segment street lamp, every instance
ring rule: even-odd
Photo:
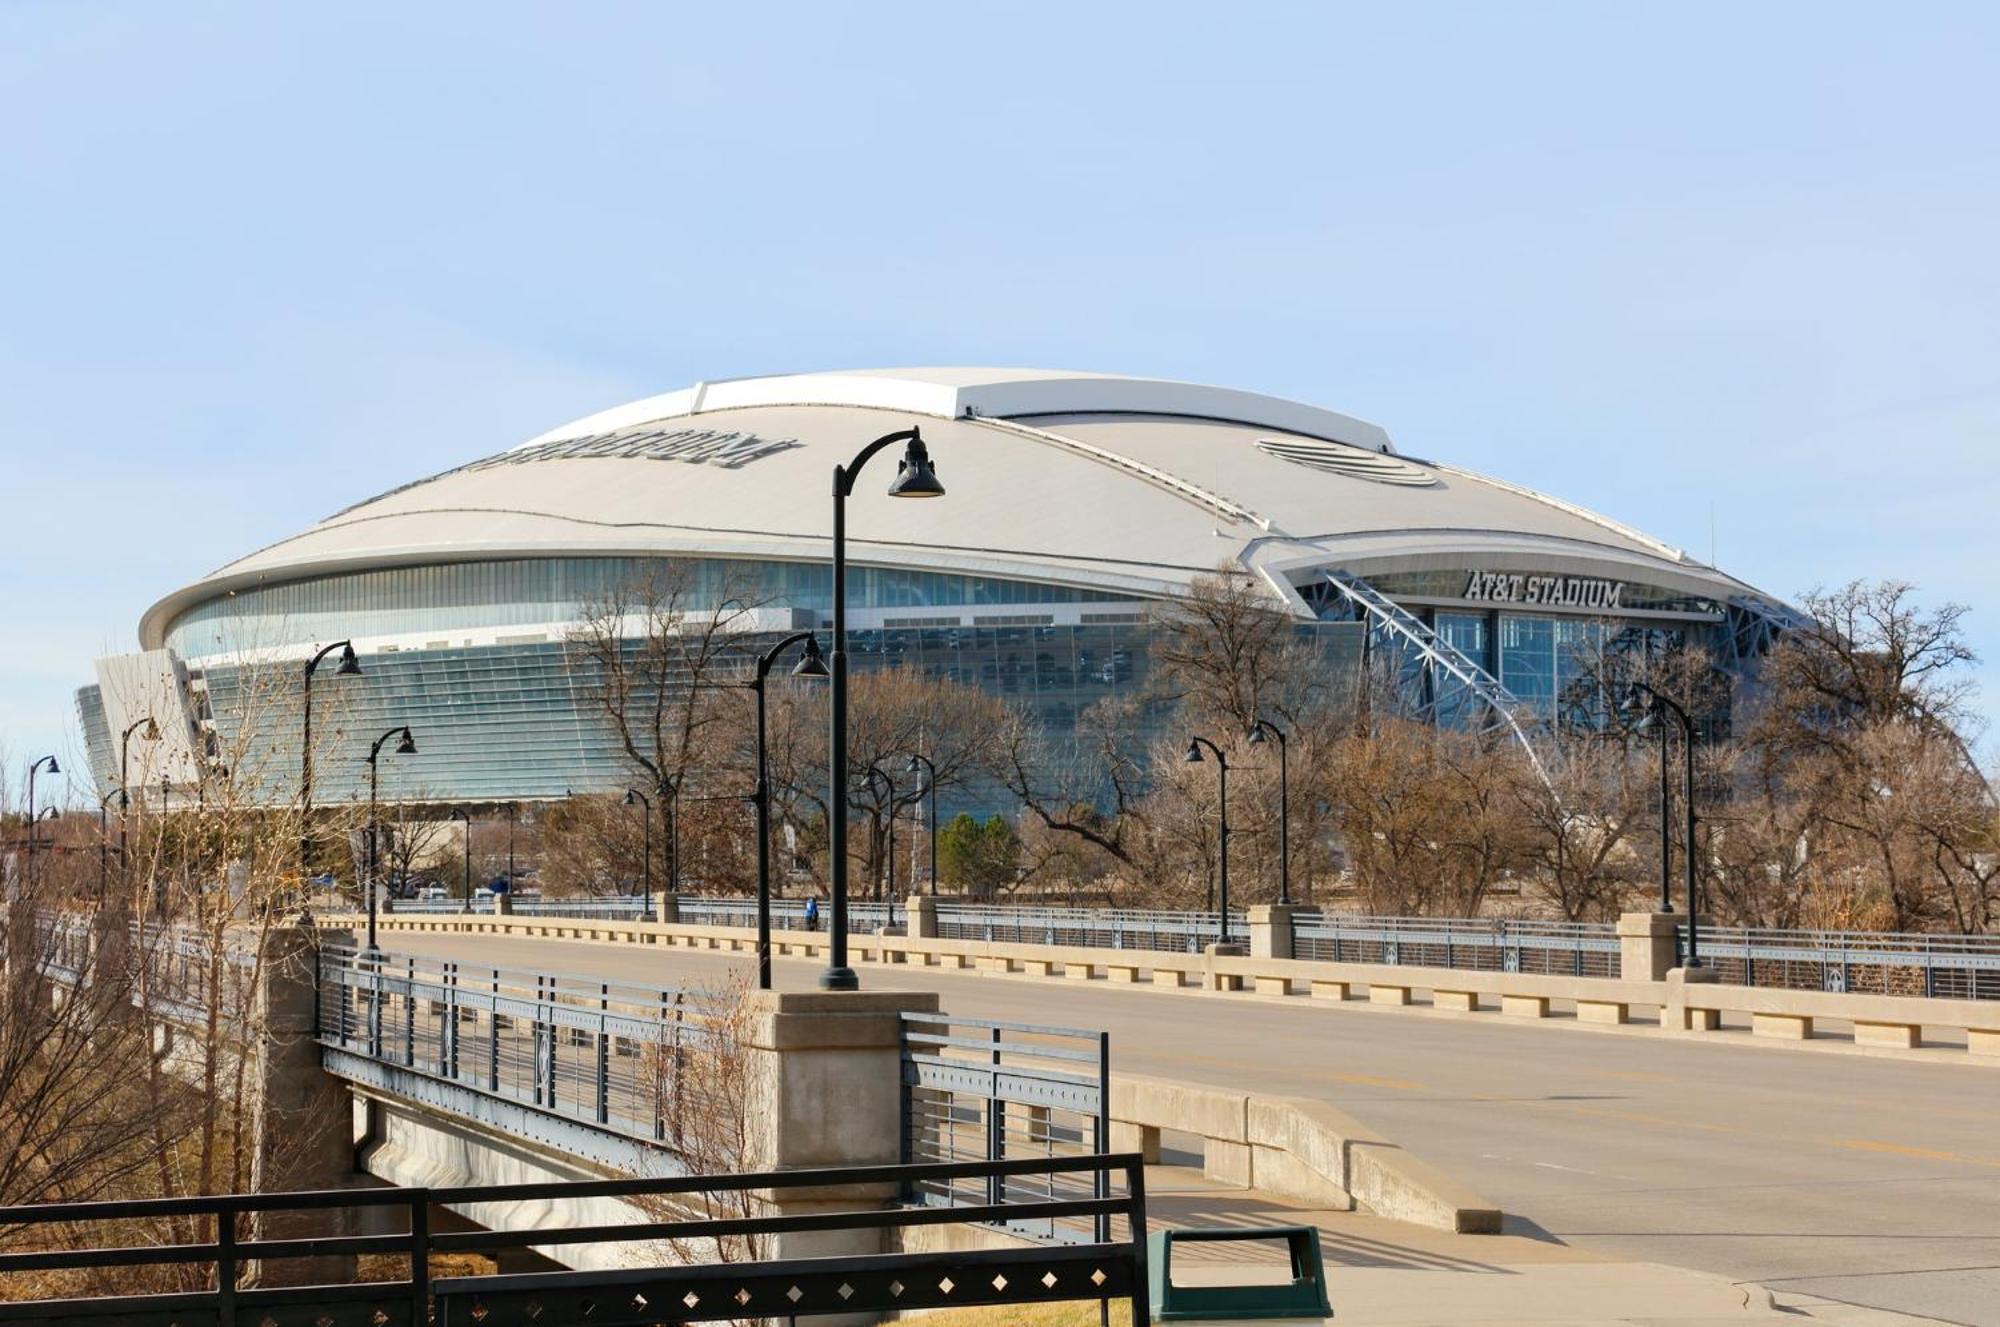
[[[627,787],[622,803],[628,807],[635,805],[644,805],[643,817],[642,884],[646,900],[644,915],[650,920],[652,912],[651,869],[652,845],[652,801],[637,790]]]
[[[1267,735],[1275,738],[1279,746],[1280,768],[1280,884],[1279,903],[1286,906],[1292,903],[1289,874],[1288,752],[1287,734],[1271,722],[1259,717],[1254,720],[1247,734],[1247,742],[1252,745],[1264,745]]]
[[[377,952],[377,915],[379,896],[377,867],[379,827],[377,817],[378,785],[378,758],[382,747],[391,737],[401,737],[393,752],[399,755],[416,755],[417,750],[410,727],[400,726],[389,730],[373,741],[367,759],[370,787],[367,851],[368,905],[367,949],[372,953]]]
[[[27,774],[27,827],[28,837],[27,848],[28,858],[26,876],[31,892],[35,882],[36,817],[35,806],[35,787],[37,772],[44,767],[51,776],[60,776],[62,772],[55,756],[51,754],[30,763]]]
[[[897,804],[897,792],[893,779],[876,764],[871,762],[867,771],[867,781],[872,784],[878,780],[885,789],[888,816],[884,854],[886,861],[886,897],[890,900],[891,920],[893,925],[893,901],[895,896],[894,877],[895,856],[894,837]]]
[[[322,647],[303,666],[303,705],[300,860],[302,893],[310,897],[312,830],[311,824],[313,781],[312,709],[312,683],[317,667],[333,650],[341,650],[341,655],[335,671],[336,676],[359,675],[362,671],[350,639]]]
[[[1645,682],[1634,681],[1628,685],[1631,702],[1636,705],[1636,693],[1643,693],[1652,699],[1651,708],[1656,719],[1663,714],[1671,714],[1681,729],[1684,749],[1683,790],[1684,815],[1683,860],[1686,904],[1689,917],[1687,968],[1701,968],[1698,941],[1699,911],[1697,897],[1696,846],[1696,817],[1694,804],[1695,754],[1694,724],[1685,708]],[[1662,913],[1671,913],[1670,885],[1669,782],[1667,771],[1667,733],[1661,723],[1661,763]]]
[[[1194,736],[1190,740],[1184,759],[1188,763],[1199,763],[1203,761],[1202,749],[1206,748],[1215,758],[1218,770],[1220,827],[1219,840],[1219,893],[1220,913],[1218,943],[1226,945],[1229,941],[1229,893],[1228,850],[1230,834],[1227,811],[1227,786],[1228,764],[1223,751],[1212,742],[1202,737]]]
[[[129,746],[133,733],[144,727],[142,740],[159,741],[160,732],[154,719],[150,715],[131,724],[123,731],[120,741],[120,771],[119,796],[121,812],[120,841],[121,875],[126,874],[129,819],[129,796],[126,790],[129,786]],[[165,798],[163,790],[162,813],[165,809]]]
[[[937,862],[937,805],[936,768],[931,760],[920,754],[912,754],[906,764],[906,772],[916,772],[920,765],[926,773],[925,791],[928,795],[928,820],[929,892],[934,898],[938,891]]]
[[[835,466],[832,478],[833,515],[832,538],[833,576],[830,725],[828,806],[830,811],[831,931],[828,966],[819,981],[828,990],[856,990],[859,984],[858,976],[848,963],[847,759],[846,586],[845,506],[856,477],[867,461],[883,448],[899,442],[907,444],[896,475],[888,489],[889,497],[928,498],[944,494],[919,431],[915,427],[882,435],[862,449],[848,466]]]
[[[99,900],[102,904],[108,896],[108,806],[111,798],[122,796],[124,790],[115,788],[101,796],[100,802],[100,846]],[[124,845],[121,841],[121,871],[122,875]]]
[[[471,831],[472,822],[467,812],[460,808],[454,807],[449,814],[450,818],[463,822],[465,826],[464,841],[462,846],[463,868],[462,890],[464,911],[470,912],[472,899],[471,874],[471,850],[472,846]]]
[[[830,675],[814,634],[808,630],[791,634],[776,642],[759,657],[751,681],[746,684],[756,695],[756,781],[752,799],[756,813],[757,863],[758,988],[771,989],[771,896],[769,855],[770,829],[766,726],[766,678],[780,655],[793,644],[804,642],[804,655],[792,671],[794,677],[824,678]]]

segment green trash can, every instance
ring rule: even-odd
[[[1153,1232],[1148,1237],[1148,1284],[1153,1321],[1166,1322],[1290,1319],[1321,1320],[1332,1316],[1325,1283],[1318,1229],[1307,1226],[1165,1229]],[[1241,1285],[1175,1285],[1171,1268],[1176,1244],[1269,1241],[1284,1240],[1289,1260],[1289,1280]]]

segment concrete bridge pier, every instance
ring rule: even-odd
[[[937,994],[894,991],[824,992],[762,992],[751,992],[743,1032],[753,1113],[747,1169],[754,1171],[898,1163],[901,1159],[900,1015],[904,1012],[937,1012]],[[767,1190],[756,1196],[776,1216],[885,1207],[898,1196],[884,1186],[842,1186],[822,1189]],[[775,1237],[767,1256],[787,1258],[885,1253],[881,1230],[803,1232]],[[821,1320],[844,1327],[874,1322],[878,1314],[835,1315]]]
[[[257,1192],[342,1188],[356,1184],[352,1108],[348,1085],[323,1071],[317,1039],[317,956],[319,942],[352,944],[353,933],[287,925],[268,930],[262,939],[255,1006],[252,1012],[253,1094],[245,1105],[253,1111],[251,1135],[251,1188]],[[353,1233],[354,1213],[335,1209],[323,1212],[277,1213],[259,1216],[253,1224],[254,1238],[298,1238]],[[345,1255],[269,1262],[260,1266],[257,1279],[265,1285],[342,1283],[354,1278],[355,1258]]]

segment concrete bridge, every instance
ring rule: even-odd
[[[927,937],[919,901],[911,935],[855,937],[871,985],[919,991],[992,1018],[1088,1025],[1111,1034],[1120,1072],[1205,1086],[1216,1094],[1180,1113],[1180,1143],[1198,1133],[1218,1172],[1256,1157],[1245,1122],[1259,1098],[1322,1103],[1508,1212],[1512,1224],[1579,1246],[1956,1322],[2000,1323],[2000,1055],[2000,1003],[1690,983],[1674,970],[1592,978],[1330,963],[1222,953],[1129,954]],[[749,935],[736,927],[518,917],[388,919],[383,942],[400,953],[518,964],[546,963],[610,979],[715,985],[743,972],[751,961]],[[780,934],[779,990],[811,990],[823,937]],[[1635,968],[1670,956],[1653,922],[1627,927]]]
[[[908,1157],[909,1018],[966,1008],[994,1023],[1101,1028],[1118,1048],[1118,1073],[1086,1109],[1075,1108],[1080,1073],[999,1113],[1032,1145],[1195,1149],[1212,1178],[1323,1207],[1359,1207],[1448,1230],[1508,1228],[1611,1254],[1962,1322],[1993,1322],[2000,1249],[1999,1058],[1985,1053],[1996,1007],[1985,1002],[1777,991],[1692,982],[1661,964],[1673,952],[1655,921],[1628,925],[1615,977],[1318,962],[1278,956],[1268,932],[1241,954],[1213,950],[1128,954],[928,935],[927,901],[915,900],[908,934],[856,937],[856,952],[874,974],[860,997],[825,996],[813,987],[823,936],[782,934],[778,991],[744,998],[733,1031],[754,1063],[743,1156],[774,1168]],[[287,1188],[328,1182],[355,1169],[390,1183],[440,1185],[553,1180],[617,1172],[665,1173],[682,1163],[661,1098],[673,1055],[700,1055],[715,1009],[702,994],[741,984],[753,961],[749,933],[727,926],[570,918],[386,917],[381,960],[360,956],[340,929],[274,931],[260,965],[265,1154]],[[464,1212],[476,1224],[567,1223],[579,1214]],[[1859,1034],[1857,1028],[1911,1027],[1904,1038]],[[880,1202],[885,1195],[840,1195],[810,1202]],[[1036,1059],[1009,1051],[1008,1075]]]

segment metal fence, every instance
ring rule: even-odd
[[[757,906],[755,898],[681,895],[678,899],[678,916],[683,923],[754,929],[757,923]],[[771,900],[771,923],[774,930],[794,931],[825,930],[830,924],[830,906],[822,902],[816,927],[807,924],[804,899],[781,898]],[[906,920],[894,900],[881,902],[850,900],[848,907],[850,929],[869,932]]]
[[[1717,969],[1725,982],[1742,985],[1823,991],[1966,999],[2000,999],[2000,937],[1702,927],[1699,949],[1702,962]],[[1680,951],[1686,953],[1686,926],[1681,927]]]
[[[1130,1299],[1132,1327],[1149,1325],[1144,1166],[1137,1155],[918,1166],[861,1166],[744,1174],[630,1178],[449,1188],[342,1190],[0,1207],[0,1227],[18,1232],[0,1262],[0,1321],[122,1327],[132,1324],[370,1324],[381,1327],[601,1322],[609,1325],[756,1319],[775,1321],[832,1313],[879,1313],[940,1308]],[[803,1258],[766,1257],[773,1239],[817,1232],[876,1231],[883,1246],[898,1247],[892,1232],[945,1224],[1084,1219],[1109,1225],[1114,1216],[1124,1234],[1073,1247],[949,1250]],[[999,1206],[982,1197],[942,1208],[772,1211],[754,1196],[764,1192],[961,1183],[983,1196],[993,1180],[1024,1199]],[[555,1245],[598,1245],[633,1265],[619,1270],[437,1275],[437,1255],[512,1251]],[[244,1284],[246,1267],[359,1255],[383,1256],[403,1275],[355,1283],[287,1285],[268,1275]],[[430,1223],[434,1207],[471,1205],[483,1211],[570,1215],[575,1225],[540,1221],[521,1228],[436,1231]],[[191,1268],[197,1289],[146,1293],[149,1272],[166,1267]],[[53,1272],[72,1297],[20,1299],[15,1292],[48,1295],[47,1282],[22,1286],[9,1279]],[[606,1200],[623,1201],[645,1215],[628,1223],[601,1224],[598,1214]],[[1032,1181],[1044,1178],[1092,1197],[1046,1200]],[[309,1237],[273,1237],[273,1231],[304,1229]],[[364,1209],[388,1218],[357,1222]]]
[[[1110,1146],[1108,1033],[956,1017],[942,1013],[906,1013],[901,1016],[901,1112],[902,1160],[909,1163],[1073,1157],[1104,1152]],[[1016,1177],[964,1177],[915,1184],[905,1191],[905,1201],[930,1205],[981,1202],[999,1204],[1030,1196],[1049,1201],[1103,1196],[1102,1188],[1076,1189],[1081,1177],[1051,1171]],[[1053,1219],[1038,1223],[1006,1222],[1010,1232],[1053,1243],[1108,1239],[1107,1217],[1090,1224]]]
[[[634,1149],[608,1143],[612,1137],[674,1147],[711,1107],[699,1059],[712,1043],[723,997],[709,991],[629,985],[592,978],[526,971],[328,945],[320,956],[318,1028],[326,1066],[336,1074],[415,1098],[427,1106],[525,1132],[532,1139],[608,1163],[627,1161]],[[502,1109],[507,1102],[532,1111]],[[565,1128],[569,1120],[589,1127]]]
[[[1701,953],[1726,982],[1752,986],[1967,999],[2000,999],[2000,937],[1704,927]],[[1293,956],[1306,960],[1614,978],[1623,974],[1615,924],[1503,919],[1380,917],[1300,912],[1293,921]],[[1220,934],[1220,915],[1209,911],[1052,907],[940,901],[937,908],[938,937],[945,939],[1197,954]],[[515,900],[518,914],[629,919],[643,915],[644,897],[620,896],[600,899]],[[755,900],[741,897],[681,896],[679,917],[689,923],[751,929],[757,920]],[[901,921],[895,901],[850,903],[851,926],[868,932]],[[808,930],[802,899],[774,900],[772,926],[784,931]],[[458,912],[458,901],[399,902],[398,912]],[[1247,915],[1231,912],[1230,937],[1248,939]],[[830,924],[823,905],[818,926]]]
[[[1620,944],[1614,924],[1481,919],[1369,917],[1305,914],[1293,919],[1293,953],[1296,958],[1324,961],[1614,978],[1620,976]]]
[[[527,916],[556,916],[612,920],[633,920],[650,919],[652,915],[652,901],[647,895],[630,895],[584,896],[564,898],[514,898],[509,905],[512,914]]]
[[[1219,938],[1222,916],[1217,912],[1139,909],[1104,909],[942,903],[937,907],[938,938],[1184,953],[1197,953]],[[1240,941],[1248,939],[1247,915],[1231,912],[1230,938]]]

